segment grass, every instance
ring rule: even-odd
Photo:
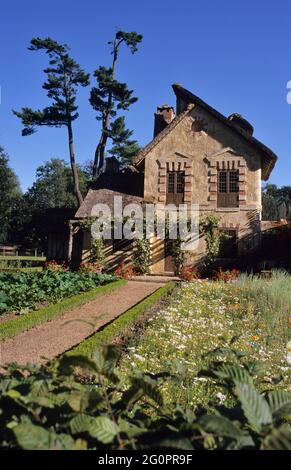
[[[287,272],[273,270],[272,274],[272,278],[268,280],[254,276],[241,275],[237,282],[237,286],[242,289],[243,297],[242,301],[248,303],[249,308],[253,308],[260,317],[264,318],[266,326],[266,331],[269,337],[273,338],[277,335],[283,335],[286,341],[291,332],[288,326],[288,319],[291,318],[291,279]]]
[[[125,312],[107,326],[102,329],[83,341],[78,345],[65,354],[70,355],[90,355],[100,346],[111,342],[123,332],[137,321],[138,318],[157,302],[169,294],[174,288],[176,284],[173,281],[160,288],[143,300]]]
[[[170,304],[148,320],[143,336],[136,341],[134,336],[128,346],[127,354],[123,355],[120,365],[125,378],[137,369],[146,372],[157,373],[166,371],[174,376],[162,385],[163,398],[167,404],[191,407],[199,405],[206,406],[210,400],[219,400],[223,403],[228,404],[224,389],[220,388],[211,378],[196,376],[199,371],[208,367],[213,358],[207,354],[214,349],[228,347],[242,352],[242,362],[257,362],[261,365],[258,374],[262,375],[264,390],[274,388],[291,389],[290,374],[291,369],[286,360],[286,345],[285,328],[281,329],[281,321],[283,317],[285,300],[277,314],[273,313],[273,326],[276,322],[278,327],[271,338],[266,316],[261,310],[263,300],[258,298],[258,290],[252,292],[252,278],[240,280],[236,283],[228,284],[217,282],[196,282],[182,285],[180,290]],[[290,279],[277,278],[273,280],[262,280],[257,284],[264,292],[269,291],[269,303],[266,304],[271,312],[276,309],[278,298],[270,294],[277,291],[277,286],[283,282],[281,294],[287,299],[290,286]]]
[[[127,282],[123,280],[118,280],[105,285],[99,286],[89,291],[70,297],[59,302],[32,312],[27,315],[20,316],[12,320],[0,324],[0,339],[4,340],[14,336],[22,332],[32,328],[42,323],[53,319],[68,310],[80,306],[102,294],[109,292],[125,284]]]

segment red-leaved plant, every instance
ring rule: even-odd
[[[230,270],[224,270],[220,267],[219,267],[214,276],[213,279],[219,281],[227,282],[231,281],[235,279],[240,275],[240,271],[238,269],[234,268]]]
[[[129,279],[135,274],[134,269],[131,265],[127,265],[126,267],[124,262],[121,262],[119,266],[115,269],[114,273],[117,278],[122,279]]]
[[[68,271],[69,268],[67,263],[65,262],[61,262],[54,260],[50,260],[52,261],[47,261],[45,264],[45,269],[58,272],[63,272]]]
[[[184,281],[190,282],[196,279],[199,279],[200,275],[199,274],[198,268],[193,266],[185,266],[180,269],[179,277]]]
[[[94,273],[99,273],[102,271],[102,267],[100,263],[101,262],[92,262],[86,261],[88,262],[82,262],[80,266],[78,271],[83,274]]]

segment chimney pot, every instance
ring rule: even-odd
[[[172,122],[175,117],[175,112],[173,107],[168,105],[162,105],[158,107],[157,106],[157,111],[154,116],[155,116],[154,123],[154,137],[158,134]]]

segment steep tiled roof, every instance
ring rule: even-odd
[[[147,145],[139,152],[133,161],[133,164],[137,166],[142,162],[148,153],[172,131],[184,118],[195,105],[197,105],[206,110],[225,125],[241,136],[259,150],[262,156],[262,177],[265,181],[268,179],[272,170],[273,169],[278,157],[266,146],[247,132],[240,128],[233,122],[206,103],[201,99],[178,84],[174,84],[173,89],[176,95],[188,104],[187,108],[184,111],[177,115],[175,119],[162,131]]]
[[[193,103],[197,105],[206,110],[225,125],[230,128],[250,143],[259,150],[262,156],[262,177],[265,181],[269,178],[270,174],[273,169],[278,157],[276,154],[261,142],[247,132],[242,129],[235,124],[225,116],[220,113],[205,102],[201,99],[178,84],[174,84],[172,87],[177,97],[182,98],[185,102],[189,103]]]
[[[75,215],[75,218],[87,218],[92,216],[92,211],[93,207],[97,204],[107,204],[111,210],[113,210],[114,204],[114,196],[122,196],[122,207],[128,204],[133,203],[142,204],[143,200],[142,197],[124,193],[105,188],[102,189],[90,189],[87,194],[83,202],[78,210]]]

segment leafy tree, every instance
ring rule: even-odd
[[[21,119],[24,126],[22,133],[25,136],[34,133],[38,126],[60,127],[65,126],[68,132],[68,138],[70,161],[74,184],[74,190],[79,206],[82,202],[83,198],[80,189],[78,174],[75,158],[73,131],[72,122],[78,118],[76,99],[78,85],[84,87],[89,84],[89,75],[83,71],[78,63],[69,56],[69,48],[66,44],[62,45],[50,38],[43,39],[39,38],[33,38],[29,50],[34,51],[44,50],[49,56],[49,66],[43,71],[47,76],[47,81],[43,84],[43,88],[47,91],[47,96],[52,101],[51,105],[41,110],[35,111],[28,107],[24,108],[19,112],[14,111],[14,114]]]
[[[264,220],[278,220],[280,216],[280,209],[283,209],[285,213],[285,217],[289,220],[291,219],[291,186],[284,186],[280,188],[273,184],[267,184],[263,189],[262,199],[263,213],[262,215]]]
[[[110,135],[112,140],[113,145],[109,152],[111,154],[117,157],[121,161],[122,166],[126,166],[131,163],[132,159],[139,152],[140,148],[136,140],[131,140],[130,138],[134,132],[125,128],[125,117],[121,116],[111,123],[110,131]]]
[[[18,179],[16,175],[13,170],[9,166],[9,160],[8,156],[2,147],[0,147],[0,243],[6,243],[11,222],[11,214],[13,210],[17,205],[21,196],[21,193]]]
[[[37,168],[36,173],[36,180],[18,202],[17,206],[11,211],[11,220],[10,239],[19,244],[26,247],[37,247],[44,250],[46,246],[46,242],[44,234],[43,225],[46,212],[48,209],[61,208],[77,208],[76,199],[74,195],[74,184],[71,169],[63,159],[53,158]],[[80,190],[84,195],[87,190],[87,176],[81,169],[77,167],[78,177],[80,184]]]
[[[53,158],[51,160],[38,167],[36,171],[36,180],[28,191],[27,194],[36,210],[42,211],[51,208],[76,208],[76,200],[74,196],[74,185],[71,170],[63,159]],[[77,167],[80,190],[82,194],[85,194],[87,189],[86,178],[83,172]]]
[[[137,50],[137,46],[142,40],[142,36],[134,32],[117,31],[114,40],[109,42],[112,48],[112,63],[111,67],[100,66],[94,73],[98,85],[92,88],[90,96],[90,102],[92,106],[97,113],[97,120],[101,121],[102,125],[100,138],[95,153],[93,168],[93,178],[98,177],[104,165],[105,153],[108,138],[115,139],[119,141],[113,145],[119,145],[119,151],[122,144],[128,147],[128,140],[131,135],[126,130],[123,142],[120,131],[121,121],[111,125],[111,119],[116,118],[118,110],[128,110],[130,106],[137,101],[137,98],[132,96],[133,91],[128,89],[127,84],[117,81],[115,77],[116,73],[116,66],[120,49],[123,43],[128,46],[133,55]],[[121,152],[124,152],[124,147]]]

